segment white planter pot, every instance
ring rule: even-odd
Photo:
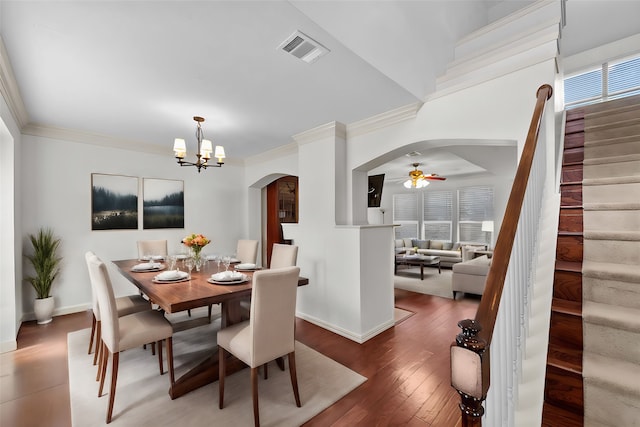
[[[36,318],[38,324],[44,324],[48,323],[52,321],[52,316],[54,309],[54,299],[52,296],[47,298],[41,299],[36,299],[34,302],[34,311]]]

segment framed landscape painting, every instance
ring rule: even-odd
[[[172,180],[143,178],[143,229],[171,228],[184,228],[184,183],[180,180]]]
[[[91,202],[92,230],[138,229],[138,177],[92,173],[91,178],[92,193]]]

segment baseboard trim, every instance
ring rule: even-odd
[[[355,342],[361,344],[395,325],[394,319],[390,319],[389,321],[385,322],[363,334],[357,334],[332,324],[330,324],[322,320],[300,312],[296,312],[296,316],[315,325],[328,330]]]
[[[70,314],[76,313],[88,310],[92,307],[91,304],[81,304],[73,306],[69,306],[55,309],[53,315],[53,317]],[[27,312],[29,313],[24,313],[22,318],[22,322],[36,320],[34,312]]]

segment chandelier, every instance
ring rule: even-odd
[[[217,163],[207,163],[211,159],[211,155],[213,151],[212,146],[212,142],[209,140],[203,139],[203,132],[200,124],[206,120],[198,116],[194,116],[193,120],[197,122],[196,136],[197,144],[196,162],[185,161],[184,159],[186,155],[186,144],[184,139],[180,138],[175,138],[173,150],[178,163],[181,166],[195,166],[200,174],[200,169],[205,169],[209,167],[221,167],[224,163],[225,154],[223,146],[216,146],[214,155],[217,159]]]

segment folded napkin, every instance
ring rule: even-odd
[[[156,280],[176,280],[183,279],[187,277],[188,277],[188,273],[182,271],[176,270],[171,270],[169,271],[165,271],[155,276]]]
[[[235,281],[244,279],[246,276],[243,274],[238,272],[232,271],[225,271],[223,272],[217,273],[212,275],[211,278],[216,281]]]
[[[164,260],[164,256],[160,255],[156,255],[150,256],[146,255],[141,257],[141,260],[146,261],[150,260],[155,261],[162,261]]]
[[[250,263],[240,263],[242,264],[237,264],[235,267],[236,269],[240,269],[251,270],[256,268],[256,264]]]
[[[149,262],[147,263],[141,263],[136,265],[131,268],[134,270],[146,270],[157,269],[161,268],[162,264],[158,263]]]

